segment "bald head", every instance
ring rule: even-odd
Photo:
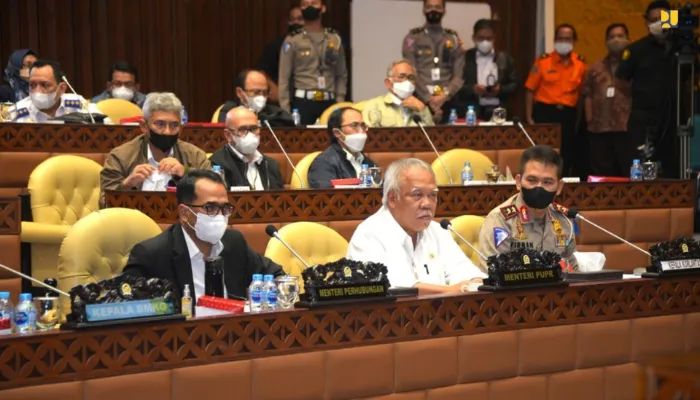
[[[232,130],[236,130],[242,126],[249,126],[258,124],[258,118],[256,114],[251,110],[245,107],[240,106],[230,110],[226,116],[226,128]]]

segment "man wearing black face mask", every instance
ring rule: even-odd
[[[178,181],[189,169],[210,170],[211,165],[204,151],[193,145],[178,139],[182,127],[181,122],[182,103],[173,93],[150,93],[145,100],[143,108],[143,120],[139,122],[142,134],[130,141],[114,149],[108,154],[101,172],[101,190],[103,195],[105,190],[128,190],[165,191],[167,187]],[[101,197],[100,206],[104,205]]]
[[[553,202],[556,195],[560,194],[564,184],[562,179],[563,161],[560,155],[550,146],[535,146],[524,151],[520,163],[521,173],[515,177],[518,193],[490,212],[486,218],[479,234],[479,250],[487,257],[521,248],[533,248],[540,251],[549,251],[559,253],[566,262],[576,270],[578,266],[575,256],[576,248],[573,225],[566,216],[567,208]],[[486,271],[486,262],[481,260],[481,268]]]
[[[402,47],[403,58],[409,61],[416,69],[417,76],[415,94],[417,98],[429,106],[434,115],[434,122],[439,123],[443,122],[448,118],[450,108],[456,108],[453,98],[463,86],[463,72],[465,64],[464,51],[461,40],[454,30],[442,28],[441,22],[445,12],[445,0],[424,0],[424,13],[426,20],[426,25],[412,29],[404,39]]]

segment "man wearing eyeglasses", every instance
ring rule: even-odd
[[[178,139],[182,126],[181,120],[182,104],[173,93],[151,93],[147,97],[143,107],[143,118],[140,122],[141,135],[111,151],[106,158],[101,175],[101,190],[126,190],[165,191],[167,187],[178,180],[190,169],[211,169],[211,165],[204,151],[193,145]]]
[[[252,274],[284,275],[282,268],[269,259],[258,254],[249,247],[244,237],[238,230],[228,229],[228,220],[234,209],[229,202],[226,188],[220,176],[213,172],[193,170],[189,172],[177,183],[177,194],[179,221],[168,228],[159,235],[134,246],[130,253],[129,259],[122,273],[138,277],[166,279],[173,283],[177,289],[176,298],[181,298],[186,283],[193,291],[192,296],[196,303],[197,298],[205,294],[205,258],[220,257],[223,261],[224,297],[238,299],[246,299],[246,291],[252,280]]]
[[[284,186],[278,162],[274,159],[264,155],[258,151],[261,129],[257,115],[251,110],[245,107],[237,107],[228,112],[224,132],[228,144],[216,151],[210,158],[211,164],[221,166],[225,174],[227,187],[248,187],[252,190],[268,190],[283,189]]]
[[[238,76],[236,82],[236,93],[237,99],[234,101],[227,101],[222,107],[219,113],[218,122],[226,122],[228,112],[234,108],[240,106],[245,107],[256,113],[260,121],[266,120],[274,127],[294,127],[294,121],[291,114],[278,107],[268,103],[270,92],[267,78],[262,71],[248,69],[241,72]]]
[[[335,109],[328,120],[328,128],[331,144],[328,148],[318,155],[311,165],[308,172],[309,185],[313,188],[332,188],[332,180],[358,178],[363,164],[371,168],[377,164],[362,152],[364,148],[367,138],[368,127],[363,120],[362,114],[356,109],[349,107]]]
[[[472,263],[447,231],[434,221],[438,198],[438,190],[434,173],[429,165],[422,160],[411,158],[397,161],[391,164],[386,171],[383,189],[383,205],[379,211],[361,223],[354,232],[349,244],[347,258],[364,262],[380,262],[388,267],[388,277],[392,287],[416,287],[421,294],[449,293],[466,291],[471,284],[479,284],[486,276]]]
[[[412,119],[412,115],[420,115],[425,125],[434,125],[429,107],[414,96],[416,77],[416,73],[414,68],[408,60],[402,60],[392,63],[387,69],[387,75],[384,82],[388,92],[384,95],[369,100],[365,103],[362,114],[365,121],[373,127],[396,127],[417,126]]]
[[[132,102],[142,108],[146,98],[145,94],[139,92],[138,70],[128,62],[122,61],[114,64],[111,68],[109,74],[110,79],[106,84],[106,90],[91,99],[91,103],[98,103],[101,101],[112,98],[121,99]]]

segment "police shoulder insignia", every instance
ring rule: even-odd
[[[622,60],[626,60],[629,59],[630,55],[630,51],[629,49],[625,49],[621,56]]]
[[[568,208],[557,203],[552,203],[553,206],[555,210],[565,215],[567,214],[569,210]]]
[[[497,249],[510,235],[510,233],[506,230],[500,227],[496,227],[493,231],[494,239],[494,244]]]
[[[424,30],[424,28],[422,27],[418,27],[410,30],[410,33],[413,34],[417,34]]]
[[[513,204],[500,208],[500,211],[506,220],[508,220],[518,215],[518,211],[517,207]]]
[[[21,118],[29,116],[29,112],[27,108],[19,108],[17,111],[17,112],[16,118]]]
[[[82,108],[82,105],[80,100],[79,99],[75,99],[71,100],[66,99],[65,101],[64,99],[64,105],[65,107],[74,108]]]
[[[331,28],[326,28],[325,31],[327,34],[336,34],[338,33],[335,29]]]

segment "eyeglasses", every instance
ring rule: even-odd
[[[208,203],[203,205],[185,204],[189,207],[194,207],[203,209],[207,216],[215,216],[221,213],[224,217],[228,217],[232,214],[233,210],[233,206],[230,204],[222,204]]]
[[[265,90],[254,89],[250,90],[244,90],[244,92],[245,92],[253,96],[253,97],[258,96],[263,96],[267,97],[271,94],[270,90]]]
[[[262,128],[258,125],[252,125],[248,126],[242,126],[236,129],[237,128],[225,128],[225,131],[227,131],[232,134],[238,136],[244,136],[248,134],[249,132],[259,136],[261,129]]]
[[[153,121],[152,124],[156,129],[157,131],[162,132],[166,130],[166,128],[169,128],[170,132],[177,132],[181,129],[182,125],[181,122],[169,122],[158,120],[157,121]]]
[[[124,87],[132,89],[135,88],[136,84],[135,82],[128,82],[116,81],[112,81],[111,84],[115,87],[120,87],[124,86]]]
[[[360,129],[365,132],[368,130],[368,126],[363,122],[354,122],[349,124],[341,125],[341,127],[351,127],[353,131],[358,132],[359,132]]]

